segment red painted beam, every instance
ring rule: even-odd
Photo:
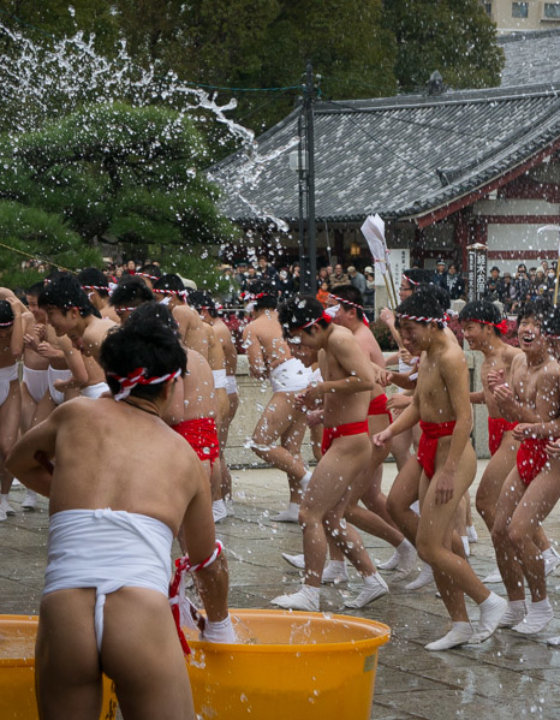
[[[420,216],[415,219],[416,224],[422,229],[442,220],[452,214],[486,196],[491,192],[498,189],[519,177],[528,170],[541,162],[557,150],[560,146],[560,139],[557,139],[546,148],[540,151],[523,163],[491,181],[485,185],[455,200],[444,206]]]

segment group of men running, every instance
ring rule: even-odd
[[[402,277],[399,308],[382,314],[399,344],[399,372],[390,370],[370,330],[359,291],[350,286],[339,287],[330,297],[326,311],[312,296],[297,296],[276,309],[274,293],[263,283],[256,283],[250,302],[254,321],[247,326],[244,337],[253,375],[271,377],[274,393],[251,440],[256,454],[287,473],[291,498],[287,509],[272,520],[301,523],[303,554],[283,556],[286,561],[304,571],[303,585],[295,592],[271,600],[281,608],[316,611],[320,608],[320,583],[347,581],[346,557],[362,577],[364,586],[358,596],[344,602],[348,608],[360,608],[388,593],[390,588],[373,563],[356,528],[386,540],[396,549],[392,558],[380,568],[406,575],[415,567],[418,554],[425,564],[419,576],[405,587],[414,590],[434,580],[451,619],[451,630],[426,646],[427,650],[444,650],[464,644],[478,644],[488,639],[501,626],[528,635],[541,632],[554,616],[546,591],[546,576],[560,564],[560,558],[540,527],[560,497],[560,486],[556,480],[560,451],[560,354],[560,313],[542,300],[525,303],[518,317],[518,348],[504,342],[507,325],[496,305],[483,300],[467,304],[458,316],[468,343],[485,357],[481,370],[482,392],[472,393],[466,356],[447,325],[449,300],[439,289],[421,284],[421,274],[409,269]],[[489,413],[489,443],[492,456],[477,491],[476,506],[490,532],[496,551],[498,569],[482,582],[468,563],[469,539],[476,542],[476,533],[468,517],[468,490],[476,475],[476,457],[471,442],[472,404],[486,403]],[[322,425],[322,444],[315,452],[318,462],[312,476],[299,455],[304,418],[313,430]],[[387,498],[381,492],[381,467],[389,452],[393,450],[400,471]],[[468,617],[465,595],[479,605],[480,617],[475,626]],[[503,581],[507,600],[488,589],[486,584]],[[384,389],[393,383],[405,391],[387,398]],[[419,435],[416,452],[412,452],[414,434]],[[525,582],[531,595],[526,601]]]
[[[403,274],[398,308],[382,314],[399,344],[398,357],[385,360],[369,327],[359,291],[351,285],[336,288],[326,309],[312,296],[299,295],[277,307],[277,294],[267,281],[256,280],[245,295],[250,320],[242,334],[252,376],[271,382],[272,394],[249,443],[258,457],[287,473],[289,506],[271,520],[301,524],[303,553],[283,557],[305,573],[301,588],[271,601],[280,608],[319,611],[321,583],[347,581],[346,557],[363,578],[363,588],[346,606],[361,609],[390,590],[365,548],[359,530],[384,539],[396,549],[392,558],[379,568],[408,575],[421,557],[425,565],[410,590],[434,580],[453,624],[447,634],[425,646],[431,651],[484,642],[501,626],[527,635],[542,631],[554,615],[546,591],[546,576],[560,561],[540,526],[559,498],[560,428],[560,315],[542,300],[526,304],[518,317],[519,349],[503,343],[504,323],[496,306],[483,300],[465,305],[459,317],[468,344],[483,354],[481,393],[471,393],[466,356],[447,326],[446,297],[420,282],[413,269]],[[60,710],[99,708],[101,668],[115,680],[122,707],[133,717],[149,717],[182,702],[191,718],[192,706],[176,640],[167,602],[171,540],[177,535],[188,566],[198,570],[196,584],[206,611],[201,634],[208,641],[231,642],[236,639],[227,608],[227,567],[213,525],[226,518],[233,491],[223,451],[238,403],[235,344],[209,293],[187,290],[181,278],[150,264],[111,289],[103,272],[91,267],[77,275],[58,273],[27,290],[24,304],[9,289],[0,289],[0,521],[14,512],[7,498],[14,475],[28,487],[23,506],[33,510],[38,492],[50,498],[49,554],[37,650],[38,696],[45,718],[60,716]],[[491,460],[480,483],[475,504],[492,535],[507,600],[488,590],[468,563],[466,498],[476,473],[476,457],[470,440],[473,402],[488,405]],[[387,498],[381,491],[382,465],[392,451],[400,471]],[[169,655],[175,689],[163,699],[158,658]],[[300,450],[309,426],[317,467],[309,469]],[[477,627],[468,619],[465,594],[480,607]],[[393,383],[403,390],[388,397],[385,389]],[[149,657],[143,646],[153,642],[158,651]],[[21,384],[18,361],[24,358]],[[525,580],[531,595],[526,603]]]

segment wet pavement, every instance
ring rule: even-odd
[[[349,584],[325,588],[321,610],[358,615],[385,623],[392,628],[392,641],[380,650],[372,718],[379,720],[447,720],[451,718],[507,720],[529,717],[560,719],[560,650],[551,649],[544,643],[547,637],[560,634],[560,568],[548,578],[549,593],[558,617],[541,634],[529,639],[503,629],[481,646],[434,653],[424,650],[424,644],[442,636],[447,630],[446,611],[432,584],[419,591],[407,592],[403,587],[414,575],[403,581],[390,572],[382,572],[390,586],[390,594],[357,611],[342,610],[343,597],[357,594],[361,584],[356,572],[351,568]],[[287,483],[282,474],[270,468],[234,471],[235,516],[218,525],[218,535],[225,542],[230,570],[230,607],[266,608],[276,595],[298,588],[300,574],[281,559],[280,552],[301,553],[301,533],[297,525],[274,523],[268,517],[284,507],[287,501]],[[0,525],[0,613],[33,614],[38,612],[45,565],[47,516],[46,501],[40,499],[38,512],[22,513],[18,505],[23,499],[23,489],[14,489],[10,497],[17,514]],[[475,517],[479,541],[471,547],[471,564],[480,577],[487,575],[495,565],[488,534],[481,520]],[[385,561],[391,556],[393,549],[380,540],[365,535],[366,546],[375,560]],[[558,506],[545,524],[545,530],[555,545],[560,536],[560,510]],[[385,492],[390,486],[397,468],[387,463],[383,483]],[[469,602],[469,612],[475,621],[479,615],[476,606]],[[504,594],[503,584],[491,586],[499,594]],[[478,467],[477,480],[487,463],[480,461]]]

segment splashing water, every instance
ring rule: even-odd
[[[121,40],[114,58],[104,57],[95,50],[95,36],[84,37],[82,31],[69,38],[49,41],[48,45],[39,44],[0,23],[0,31],[10,44],[10,52],[0,54],[0,104],[10,109],[10,115],[3,120],[13,142],[22,133],[38,129],[48,120],[54,120],[88,105],[110,105],[115,102],[126,102],[134,107],[165,106],[178,112],[181,119],[185,115],[207,127],[209,120],[225,128],[227,138],[233,141],[243,159],[241,169],[231,169],[228,162],[208,171],[208,178],[220,185],[224,183],[246,203],[250,211],[283,232],[288,230],[288,226],[268,210],[255,207],[244,195],[258,180],[268,162],[297,145],[297,137],[290,138],[285,146],[263,155],[259,154],[254,133],[226,115],[238,105],[234,98],[220,105],[217,93],[209,93],[180,78],[171,70],[161,76],[153,63],[143,68],[131,58],[125,42]]]

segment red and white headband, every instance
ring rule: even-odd
[[[363,315],[362,319],[364,324],[369,328],[369,321],[365,313],[363,306],[348,300],[342,298],[334,294],[329,293],[328,297],[337,301],[341,304],[347,305],[353,307],[362,311]]]
[[[170,297],[175,296],[182,298],[186,304],[188,293],[186,290],[181,290],[159,289],[155,289],[154,287],[153,292],[159,294],[166,295]]]
[[[500,323],[494,323],[489,321],[485,321],[480,319],[469,318],[463,322],[472,322],[487,325],[495,328],[499,330],[499,332],[503,335],[507,334],[508,328],[507,320],[503,319]]]
[[[446,314],[442,317],[438,317],[418,316],[401,313],[396,314],[400,320],[408,320],[420,323],[428,323],[435,322],[441,325],[445,328],[447,327],[447,322],[448,318]]]
[[[107,376],[112,378],[118,382],[120,386],[120,391],[114,395],[114,400],[119,401],[125,399],[129,396],[132,390],[139,385],[143,386],[161,384],[175,379],[181,375],[181,370],[179,369],[172,373],[168,373],[162,376],[158,376],[148,377],[146,368],[137,368],[126,376],[120,376],[115,373],[107,373]]]

